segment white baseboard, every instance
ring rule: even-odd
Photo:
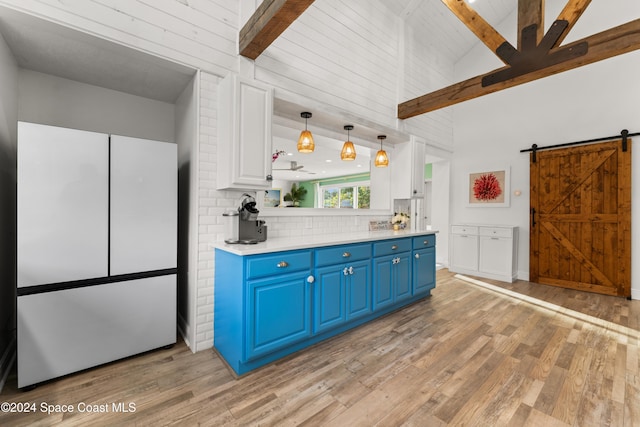
[[[4,353],[0,359],[0,392],[1,392],[6,382],[8,376],[12,368],[16,358],[16,340],[13,336],[12,340],[7,347]]]
[[[631,299],[636,300],[640,300],[640,288],[632,288],[631,291]]]

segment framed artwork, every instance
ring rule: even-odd
[[[281,203],[281,189],[275,188],[264,191],[264,202],[263,207],[280,207]]]
[[[468,205],[472,207],[508,207],[510,202],[509,197],[509,167],[503,169],[469,173],[468,187]]]

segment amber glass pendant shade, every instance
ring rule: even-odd
[[[347,141],[343,145],[341,153],[341,160],[346,161],[352,161],[356,159],[356,153],[354,145],[350,140],[349,135],[349,131],[353,129],[353,125],[345,125],[344,128],[348,133]]]
[[[387,167],[389,163],[389,158],[388,160],[387,153],[383,150],[379,150],[376,155],[374,163],[376,167]]]
[[[311,131],[305,130],[301,132],[297,145],[297,150],[302,153],[311,153],[315,150],[315,145]]]
[[[343,146],[341,153],[341,159],[344,161],[352,161],[356,159],[356,155],[355,148],[352,142],[350,141],[346,141]]]
[[[386,137],[385,135],[379,135],[378,138],[380,141],[381,146],[375,157],[374,164],[377,167],[387,167],[389,163],[389,160],[387,154],[382,148],[382,141],[387,138]]]
[[[298,152],[303,153],[312,153],[315,148],[315,144],[311,132],[307,130],[307,119],[313,116],[308,112],[304,112],[300,114],[305,120],[305,130],[301,132],[300,136],[297,143],[297,148]]]

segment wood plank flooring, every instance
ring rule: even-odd
[[[640,302],[523,282],[508,284],[483,280],[477,283],[459,279],[446,270],[440,270],[432,297],[235,380],[212,350],[192,354],[182,341],[170,350],[159,350],[46,383],[27,393],[16,390],[16,375],[10,376],[0,398],[0,402],[36,403],[36,413],[0,413],[0,426],[174,425],[239,426],[630,426],[640,426],[640,377],[638,343],[640,332]],[[73,406],[75,412],[45,414],[41,403]],[[109,409],[107,413],[79,412],[86,404],[92,409]],[[123,404],[130,412],[116,412],[113,405]]]

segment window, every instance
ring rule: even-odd
[[[368,181],[367,183],[353,183],[336,185],[336,184],[321,186],[319,193],[321,199],[319,204],[324,208],[360,209],[369,209],[370,203],[370,189]]]

